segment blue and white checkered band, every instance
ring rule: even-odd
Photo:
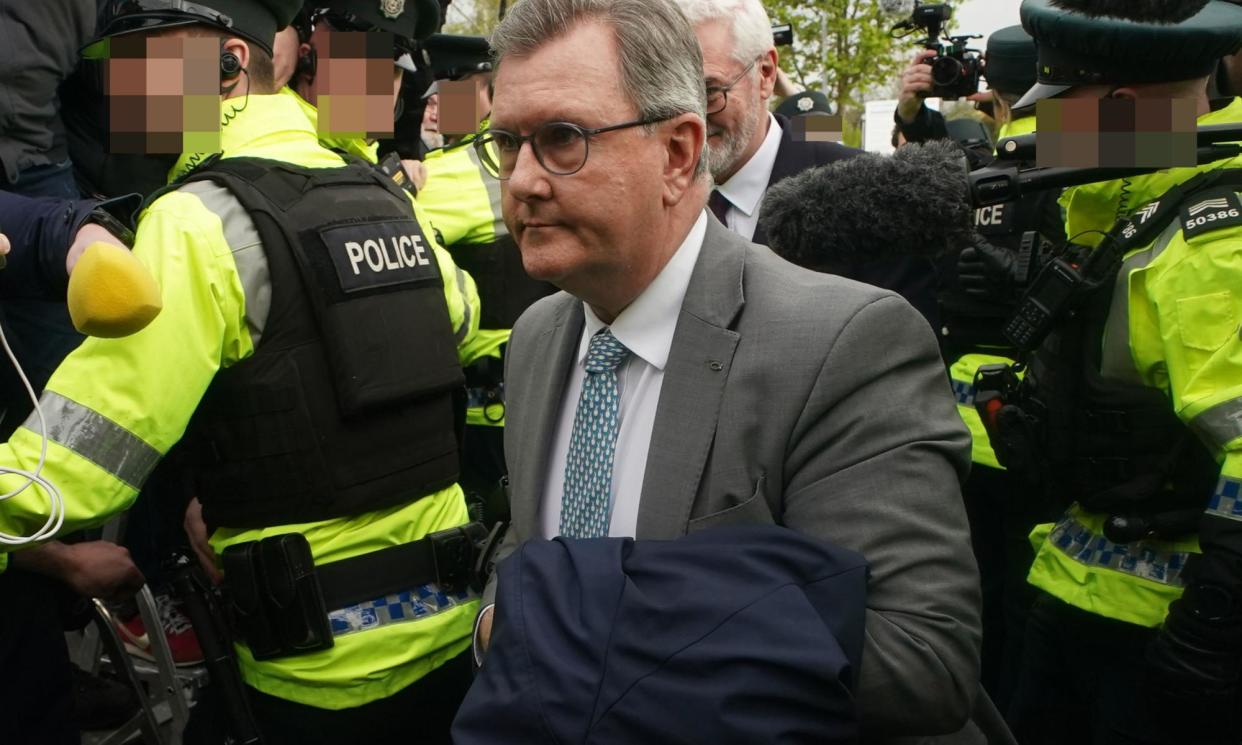
[[[953,390],[959,405],[973,407],[976,395],[976,387],[971,383],[959,381],[951,381]]]
[[[1175,586],[1183,585],[1182,573],[1189,557],[1187,552],[1171,551],[1157,542],[1139,541],[1128,544],[1117,544],[1096,533],[1067,514],[1054,527],[1047,540],[1068,557],[1087,566],[1112,570],[1155,582]]]
[[[1242,521],[1242,480],[1228,477],[1221,477],[1209,503],[1207,513],[1213,516]]]
[[[585,364],[586,374],[576,412],[566,462],[560,526],[560,535],[573,538],[588,538],[607,536],[609,522],[613,461],[619,422],[619,393],[616,369],[630,353],[612,334],[610,330],[605,329],[591,337]]]
[[[445,593],[436,584],[431,583],[398,593],[328,612],[329,623],[334,637],[339,637],[387,625],[420,620],[453,609],[478,598],[478,594],[468,590],[456,593]]]

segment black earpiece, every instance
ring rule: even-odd
[[[317,50],[312,46],[306,54],[299,56],[296,65],[293,81],[296,82],[304,79],[308,83],[313,82],[317,72]]]
[[[231,80],[236,78],[243,70],[240,60],[234,52],[224,51],[220,57],[220,70],[222,80]]]

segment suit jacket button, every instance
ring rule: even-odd
[[[713,371],[719,372],[724,369],[723,363],[713,360],[708,363],[709,368]]]

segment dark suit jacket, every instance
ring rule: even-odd
[[[969,435],[957,414],[933,334],[906,302],[892,293],[829,275],[801,270],[711,220],[680,312],[663,380],[640,499],[636,538],[671,539],[713,526],[775,523],[861,553],[870,562],[865,646],[857,695],[866,738],[951,732],[962,726],[978,688],[979,590],[959,484],[969,464]],[[581,300],[560,292],[534,304],[515,325],[506,357],[506,454],[512,486],[512,524],[501,555],[539,533],[539,508],[547,489],[547,465],[566,386],[585,320]]]
[[[852,263],[835,273],[857,281],[894,291],[901,295],[923,315],[934,328],[938,328],[936,292],[938,283],[936,266],[931,259],[911,257]],[[768,186],[807,170],[858,155],[861,151],[835,143],[794,141],[790,120],[780,115],[774,115],[782,130],[781,140]],[[752,242],[768,246],[766,224],[761,211]]]

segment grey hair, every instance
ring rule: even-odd
[[[704,22],[726,19],[730,21],[733,38],[732,54],[736,62],[746,65],[774,47],[771,25],[768,14],[759,0],[675,0],[693,26]]]
[[[612,27],[617,40],[621,88],[643,119],[661,120],[692,112],[706,124],[706,101],[702,55],[693,28],[672,0],[521,0],[510,9],[491,36],[492,55],[497,68],[507,56],[528,54],[568,32],[583,21],[597,21]],[[706,156],[704,152],[700,157],[696,176],[706,173]],[[653,132],[654,124],[645,129]]]

